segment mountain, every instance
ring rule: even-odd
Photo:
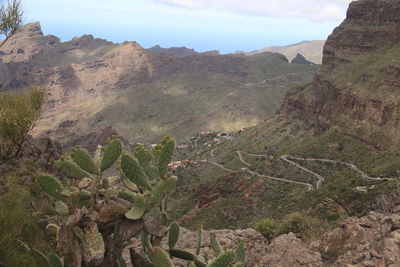
[[[190,49],[185,47],[179,47],[163,48],[158,45],[155,46],[145,50],[152,53],[166,55],[164,54],[170,55],[181,56],[196,55],[200,54],[205,55],[220,55],[219,51],[216,50],[208,51],[201,53],[196,52],[194,49]]]
[[[246,54],[251,55],[266,52],[275,52],[280,53],[286,56],[290,60],[294,59],[297,54],[301,54],[308,60],[316,64],[322,64],[322,53],[325,42],[325,40],[316,40],[312,41],[302,41],[302,42],[286,46],[272,46],[263,48],[259,50],[253,51]]]
[[[298,64],[315,64],[305,59],[304,56],[298,53],[294,59],[292,59],[291,63]]]
[[[189,143],[182,147],[182,158],[189,158],[193,161],[179,170],[184,182],[185,192],[176,192],[177,208],[181,202],[191,203],[191,209],[186,206],[177,212],[177,218],[185,214],[185,224],[190,227],[200,223],[210,228],[229,228],[254,226],[256,221],[267,218],[283,222],[290,214],[300,212],[312,217],[321,226],[334,227],[344,216],[360,216],[377,207],[376,203],[396,189],[397,180],[400,175],[399,109],[400,85],[399,80],[400,60],[400,20],[400,0],[360,0],[351,3],[345,20],[329,37],[324,48],[323,65],[310,84],[293,88],[288,93],[277,115],[264,122],[234,134],[227,140],[219,139],[216,134],[196,136],[196,144]]]
[[[163,48],[158,45],[155,46],[145,50],[157,54],[169,54],[179,56],[183,56],[199,54],[193,49],[191,49],[184,47],[179,47]]]
[[[110,133],[115,131],[130,142],[154,142],[166,135],[172,135],[181,140],[197,132],[205,130],[234,131],[256,124],[273,115],[278,110],[287,90],[295,84],[309,82],[318,67],[313,66],[290,64],[284,56],[276,53],[263,53],[252,56],[235,55],[196,54],[185,56],[150,53],[134,42],[127,42],[116,44],[87,35],[63,43],[53,36],[43,36],[39,23],[33,23],[25,26],[11,38],[6,47],[1,49],[0,80],[0,89],[13,88],[17,89],[32,85],[38,85],[46,89],[48,105],[35,129],[35,135],[48,135],[61,141],[64,147],[81,144],[90,136],[102,129]]]

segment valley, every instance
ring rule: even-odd
[[[268,52],[251,56],[239,55],[190,54],[182,56],[170,54],[159,54],[144,49],[134,42],[116,44],[87,35],[63,43],[55,36],[44,36],[39,23],[25,25],[2,49],[1,80],[0,87],[3,91],[8,88],[22,88],[28,84],[33,84],[46,88],[48,104],[34,131],[35,136],[45,135],[62,140],[63,147],[67,149],[87,142],[88,137],[111,126],[113,130],[130,143],[141,142],[155,142],[168,134],[180,140],[202,130],[227,131],[236,131],[246,127],[255,125],[275,114],[279,108],[288,89],[294,85],[310,82],[319,65],[305,64],[290,64],[284,55]]]
[[[25,242],[5,239],[10,245],[0,243],[0,252],[16,244],[28,251],[61,252],[67,260],[94,262],[93,266],[108,266],[118,261],[118,266],[174,266],[187,266],[185,260],[202,267],[210,266],[229,253],[230,263],[220,266],[398,266],[400,257],[400,0],[359,0],[350,3],[345,20],[323,41],[307,41],[284,47],[268,47],[247,53],[220,54],[217,50],[201,53],[185,47],[162,48],[158,45],[146,50],[135,42],[116,43],[86,35],[64,42],[54,35],[44,35],[39,22],[25,25],[0,50],[0,90],[2,94],[22,92],[31,84],[43,89],[45,103],[37,122],[23,144],[17,157],[4,160],[0,168],[0,200],[0,229],[10,221],[21,229],[10,234],[21,237]],[[21,217],[29,212],[29,228],[26,232]],[[18,207],[17,213],[6,216],[13,206]],[[35,233],[35,239],[30,239],[30,233]]]

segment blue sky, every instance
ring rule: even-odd
[[[53,34],[65,41],[84,34],[89,34],[115,42],[136,41],[146,48],[158,44],[163,47],[182,46],[193,48],[198,51],[219,50],[224,53],[234,52],[238,50],[249,51],[272,45],[286,45],[305,40],[325,39],[344,18],[350,0],[23,0],[26,13],[26,22],[40,21],[45,34]]]

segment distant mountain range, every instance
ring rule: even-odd
[[[219,51],[216,50],[203,52],[204,53],[199,53],[192,49],[184,47],[180,47],[162,48],[161,46],[157,45],[146,50],[148,51],[157,54],[166,54],[180,56],[184,56],[200,54],[207,55],[220,55]]]
[[[253,55],[262,53],[266,52],[270,52],[279,53],[284,55],[291,61],[296,58],[298,54],[305,58],[306,60],[315,64],[322,64],[322,58],[323,48],[325,41],[323,40],[316,40],[312,41],[303,41],[299,43],[294,44],[285,46],[272,46],[249,52],[238,51],[233,54]],[[216,50],[200,53],[192,49],[184,47],[179,47],[163,48],[158,45],[145,50],[157,54],[167,54],[179,56],[183,56],[200,54],[207,55],[218,55],[221,53]]]
[[[251,55],[266,52],[275,52],[280,53],[286,56],[290,60],[294,59],[298,53],[300,54],[309,61],[310,61],[316,64],[322,64],[322,53],[325,42],[325,40],[315,40],[313,41],[303,41],[299,43],[286,46],[274,46],[266,47],[261,49],[246,53],[244,54]]]

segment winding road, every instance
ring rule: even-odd
[[[284,161],[292,165],[301,170],[310,174],[317,178],[316,190],[320,188],[325,179],[323,176],[304,167],[292,160],[303,161],[310,161],[325,162],[345,165],[349,167],[360,174],[363,178],[369,180],[380,181],[387,180],[392,181],[397,180],[392,178],[371,177],[366,173],[359,169],[355,164],[332,160],[330,159],[304,158],[291,156],[287,155],[282,155],[280,158]],[[314,190],[314,186],[310,183],[306,183],[265,175],[258,172],[250,170],[251,164],[244,160],[242,153],[246,154],[253,157],[264,157],[269,155],[254,154],[237,150],[237,152],[239,159],[246,167],[242,169],[250,174],[264,178],[294,184],[305,186],[308,188],[308,192]],[[205,160],[201,160],[201,162],[208,163],[212,164],[221,168],[226,171],[232,172],[238,170],[233,170],[227,168],[221,164],[211,161]],[[365,191],[365,187],[357,187],[356,190],[361,191]],[[210,154],[213,158],[215,149],[210,151]]]

